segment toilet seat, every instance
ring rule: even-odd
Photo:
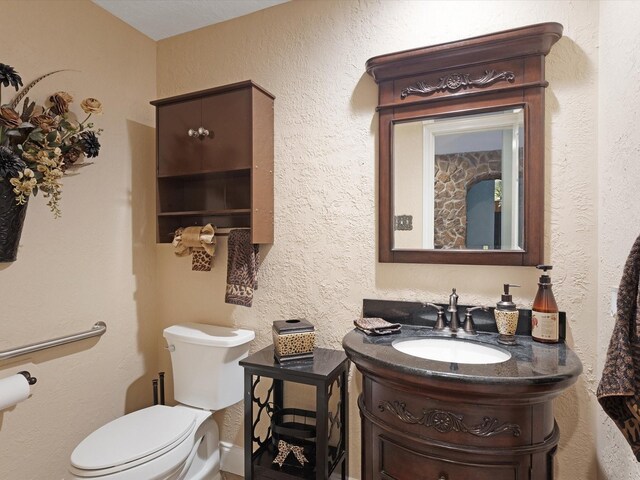
[[[165,456],[162,462],[177,465],[186,459],[193,446],[188,440],[194,431],[210,413],[189,408],[158,405],[131,413],[116,419],[100,428],[88,436],[76,447],[71,456],[71,472],[78,477],[92,477],[113,474],[147,463],[161,456]]]

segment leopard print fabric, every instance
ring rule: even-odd
[[[251,243],[251,231],[247,229],[236,229],[230,231],[228,239],[228,249],[227,282],[225,298],[226,303],[249,307],[251,308],[254,290],[257,289],[257,276],[259,264],[259,245],[255,245]]]
[[[274,332],[273,339],[277,355],[281,357],[291,355],[296,355],[313,352],[315,345],[315,332],[308,332],[279,335]]]
[[[209,255],[204,249],[193,249],[192,254],[192,271],[211,271],[213,260],[213,256]]]
[[[212,269],[216,248],[215,227],[210,224],[200,227],[196,226],[188,227],[180,227],[174,233],[174,237],[172,244],[175,249],[174,254],[180,257],[192,255],[192,271],[209,271]]]
[[[286,459],[290,453],[293,453],[300,466],[304,466],[305,463],[310,463],[304,455],[304,448],[299,446],[294,445],[286,442],[282,440],[279,440],[278,445],[278,454],[272,463],[277,463],[281,468],[284,464]]]
[[[381,335],[397,333],[401,330],[401,325],[397,323],[391,323],[379,317],[365,317],[354,321],[355,327],[368,335]]]
[[[612,419],[624,435],[638,461],[640,461],[640,313],[640,293],[638,289],[640,276],[640,237],[637,237],[625,265],[617,297],[617,316],[608,350],[602,377],[597,390],[597,398],[603,409]]]

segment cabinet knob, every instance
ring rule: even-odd
[[[197,130],[193,129],[189,129],[187,133],[189,137],[196,138],[208,137],[210,133],[209,130],[208,130],[203,127],[199,127]]]
[[[448,478],[446,474],[445,473],[441,473],[438,479],[439,480],[448,480]]]

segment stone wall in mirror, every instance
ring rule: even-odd
[[[544,78],[544,59],[563,32],[559,23],[544,23],[448,43],[374,57],[367,62],[367,70],[379,85],[379,261],[387,262],[518,265],[535,265],[543,261],[544,213],[544,92],[548,84]]]
[[[523,251],[524,211],[523,167],[524,157],[524,116],[522,107],[483,114],[437,118],[427,118],[393,124],[393,207],[394,227],[393,250],[454,249],[497,250]]]

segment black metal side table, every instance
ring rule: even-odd
[[[313,359],[280,364],[274,360],[273,346],[268,346],[239,362],[244,368],[245,480],[267,479],[290,480],[299,478],[325,480],[340,466],[341,479],[346,480],[348,475],[348,374],[349,362],[344,351],[316,348]],[[285,398],[285,385],[289,382],[315,386],[315,457],[303,466],[290,462],[281,466],[273,462],[279,452],[274,442],[270,419],[278,410],[294,411],[297,406],[294,398]],[[269,384],[259,385],[267,379],[273,379]],[[289,460],[296,460],[292,452]]]

